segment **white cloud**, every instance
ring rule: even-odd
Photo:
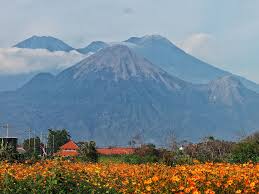
[[[43,49],[32,49],[10,48],[0,48],[0,74],[10,75],[19,74],[38,72],[45,71],[59,71],[64,69],[76,63],[86,57],[86,56],[79,53],[75,51],[67,52],[58,51],[56,52],[51,52],[47,50]]]
[[[214,36],[212,34],[202,33],[196,33],[189,36],[185,39],[182,41],[178,43],[178,46],[184,50],[186,52],[208,63],[227,70],[231,71],[230,69],[226,69],[226,66],[223,59],[224,53],[225,50],[222,47],[219,40]],[[220,56],[222,57],[220,59],[219,55]]]
[[[197,52],[201,52],[203,50],[207,49],[209,44],[213,41],[214,37],[212,35],[205,33],[195,33],[197,34],[193,34],[183,41],[182,42],[179,46],[185,51],[188,53],[192,54],[196,54]]]

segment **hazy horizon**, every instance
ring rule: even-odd
[[[211,1],[199,0],[194,2],[184,1],[168,0],[161,2],[150,0],[139,1],[135,0],[118,1],[118,0],[104,2],[99,0],[91,1],[80,0],[76,2],[66,0],[60,1],[35,1],[29,0],[17,1],[2,1],[2,5],[0,9],[0,25],[5,29],[0,32],[0,48],[8,48],[21,41],[33,35],[48,35],[56,37],[74,47],[83,47],[93,41],[98,40],[110,42],[113,41],[121,41],[133,36],[141,36],[149,34],[159,34],[166,37],[182,49],[196,57],[201,59],[215,66],[242,76],[259,83],[259,78],[257,74],[259,69],[258,64],[259,59],[256,51],[259,45],[257,43],[259,27],[259,14],[257,10],[259,6],[259,2],[255,1]],[[1,49],[0,58],[6,57],[2,52],[7,49]],[[14,63],[5,63],[4,67]]]

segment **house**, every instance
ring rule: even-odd
[[[103,155],[122,155],[131,154],[135,153],[136,149],[137,148],[127,147],[108,147],[106,148],[98,148],[96,149],[98,154]],[[76,143],[71,140],[70,141],[60,147],[58,152],[54,155],[64,157],[74,156],[78,156],[79,155],[78,151],[79,147]]]
[[[78,151],[79,147],[76,144],[76,143],[71,140],[68,140],[70,141],[60,147],[59,153],[58,151],[55,155],[63,157],[76,156],[78,156]]]
[[[105,155],[122,155],[131,154],[135,153],[136,149],[137,148],[125,147],[112,147],[110,148],[97,148],[97,150],[98,154]]]

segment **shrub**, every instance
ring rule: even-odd
[[[228,160],[231,153],[235,144],[236,143],[225,141],[217,140],[212,137],[210,137],[203,140],[203,141],[197,144],[189,144],[189,145],[185,147],[184,152],[192,158],[196,159],[202,162],[212,161],[213,162],[221,162],[226,161]]]
[[[18,156],[18,154],[16,150],[14,150],[13,146],[6,144],[2,143],[0,146],[0,160],[6,160],[10,162],[12,162],[16,160]]]
[[[231,156],[231,160],[232,162],[245,163],[250,161],[255,162],[259,162],[259,132],[256,133],[246,138],[238,143],[234,148]]]
[[[93,141],[89,141],[91,142],[86,142],[81,144],[79,148],[79,155],[80,159],[84,160],[82,161],[90,162],[94,162],[94,163],[98,161],[98,154],[96,148],[96,143]]]
[[[192,164],[192,158],[190,156],[179,150],[173,151],[169,151],[165,149],[160,149],[159,152],[160,154],[159,159],[160,157],[160,162],[165,164],[169,166],[173,166],[185,164]]]
[[[155,145],[151,144],[145,144],[147,145],[143,145],[139,148],[137,148],[134,155],[136,155],[135,158],[136,160],[138,157],[139,163],[149,163],[158,162],[159,160],[159,151],[160,150],[156,149]]]

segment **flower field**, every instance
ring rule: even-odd
[[[216,193],[259,193],[259,164],[238,164],[218,163],[214,164],[210,163],[190,165],[186,165],[171,167],[159,164],[153,164],[133,165],[121,163],[95,164],[90,164],[75,162],[52,160],[39,162],[34,164],[18,164],[1,163],[0,172],[1,176],[0,185],[0,193],[155,193],[194,193],[192,194],[205,193],[209,194]]]

